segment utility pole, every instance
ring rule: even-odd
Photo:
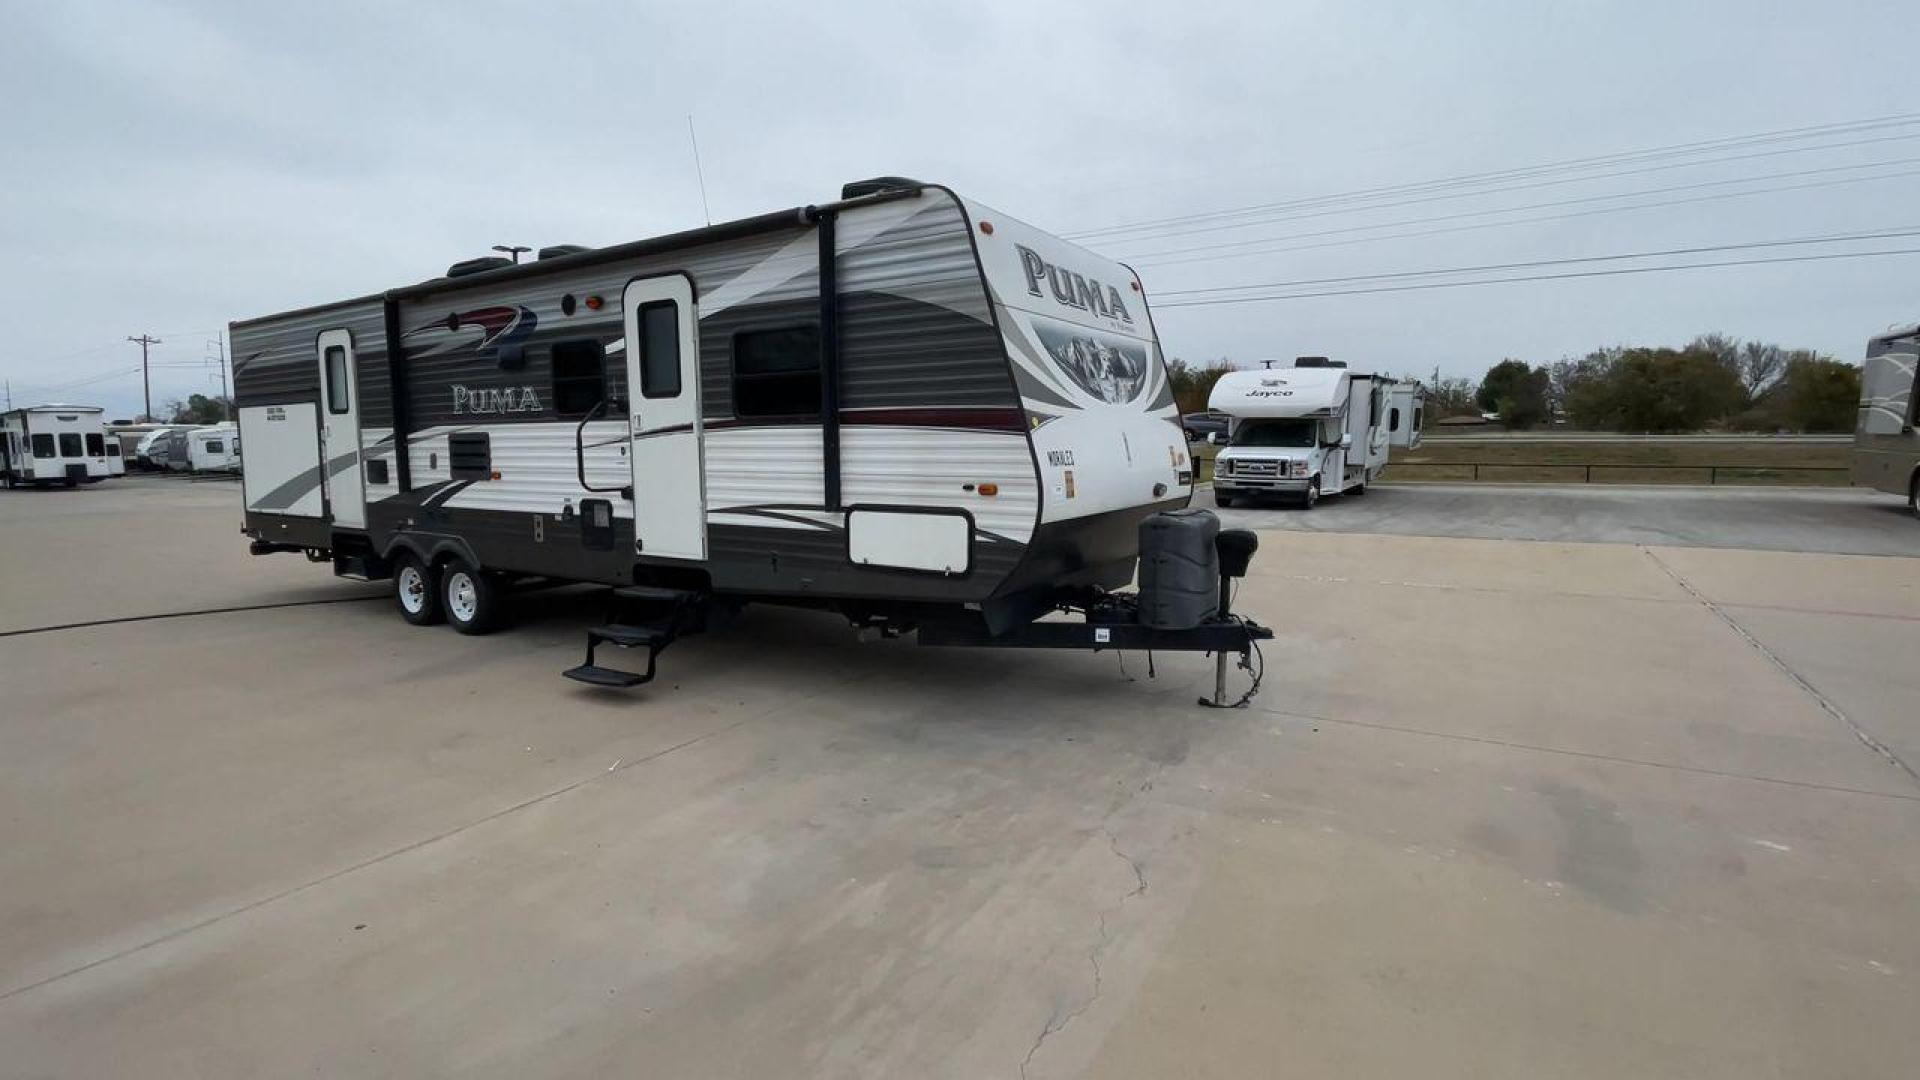
[[[224,335],[220,335],[213,341],[208,343],[216,345],[218,352],[218,362],[220,369],[224,417],[227,421],[233,420],[233,404],[228,384],[225,349],[224,344]]]
[[[140,337],[129,336],[127,340],[140,345],[142,350],[143,393],[145,404],[145,419],[150,422],[153,418],[151,407],[150,381],[148,363],[148,352],[149,346],[161,343],[159,339],[143,333]]]

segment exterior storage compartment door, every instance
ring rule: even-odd
[[[241,407],[238,418],[241,440],[247,449],[241,474],[247,511],[319,518],[324,513],[317,406],[311,402],[279,405]]]

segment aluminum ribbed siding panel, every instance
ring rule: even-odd
[[[369,393],[375,394],[383,408],[387,397],[386,345],[381,304],[376,300],[367,300],[231,326],[235,405],[242,407],[318,400],[318,364],[316,341],[322,330],[345,329],[352,335],[361,390],[363,424],[368,422]],[[390,424],[390,417],[382,416],[377,422]]]

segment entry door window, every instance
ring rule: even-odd
[[[325,352],[325,370],[327,382],[328,409],[331,414],[346,414],[350,407],[350,397],[344,347],[330,345]]]
[[[668,300],[643,304],[638,313],[642,392],[645,398],[653,399],[677,397],[681,390],[681,366],[678,305],[676,301]]]

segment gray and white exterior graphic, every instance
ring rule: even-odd
[[[610,583],[692,582],[716,592],[777,599],[988,604],[1040,585],[1124,583],[1132,569],[1137,521],[1190,498],[1191,468],[1144,294],[1133,272],[933,185],[904,181],[871,193],[648,241],[570,253],[232,325],[248,531],[269,544],[389,558],[402,549],[506,572]],[[1034,259],[1059,270],[1065,295],[1026,287]],[[768,414],[769,387],[814,395],[789,415]],[[783,349],[769,374],[744,364],[767,341]],[[582,386],[582,358],[599,361],[592,386]]]
[[[1869,340],[1861,378],[1862,394],[1858,413],[1851,467],[1851,483],[1913,498],[1920,489],[1920,436],[1916,435],[1916,405],[1920,399],[1920,326],[1905,326]]]

